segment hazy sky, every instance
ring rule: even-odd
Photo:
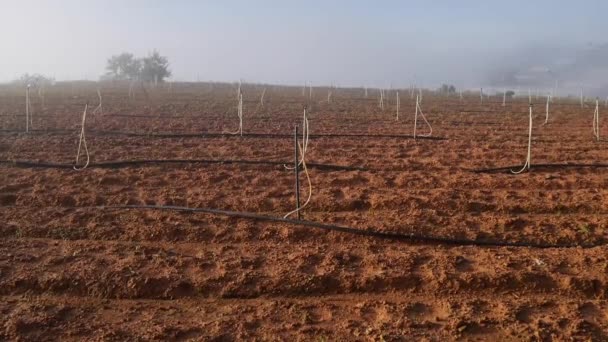
[[[412,81],[430,86],[443,82],[472,85],[485,81],[489,72],[509,64],[514,68],[527,63],[526,51],[542,49],[575,50],[606,43],[608,31],[608,0],[559,1],[555,0],[450,0],[406,1],[311,0],[305,1],[273,0],[162,1],[124,0],[32,0],[26,1],[0,0],[0,81],[11,80],[26,72],[40,73],[62,79],[97,79],[103,72],[108,56],[128,51],[141,56],[156,48],[169,58],[174,80],[213,80],[226,81],[243,80],[276,83],[302,84],[306,80],[319,84],[395,86],[408,86]]]

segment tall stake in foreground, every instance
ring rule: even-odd
[[[306,155],[309,138],[309,124],[306,107],[303,116],[302,139],[302,144],[298,143],[297,138],[297,129],[296,127],[295,144],[295,159],[296,183],[296,209],[286,214],[283,218],[287,218],[293,214],[298,212],[298,218],[300,218],[300,212],[309,204],[312,197],[312,184],[306,163]],[[299,183],[298,172],[300,164],[307,180],[309,192],[308,197],[304,204],[300,206],[299,195]],[[284,166],[288,169],[292,169],[290,167]]]
[[[528,147],[526,160],[524,165],[522,169],[518,171],[515,171],[511,170],[511,173],[516,174],[520,174],[524,172],[529,170],[531,166],[531,148],[532,136],[533,118],[532,120],[533,113],[532,108],[532,104],[530,104],[529,107],[529,132]]]
[[[596,141],[600,141],[600,136],[599,117],[599,99],[596,99],[596,107],[594,112],[593,125],[593,132],[596,139]]]

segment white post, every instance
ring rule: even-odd
[[[130,99],[135,97],[134,94],[133,88],[135,83],[135,80],[131,80],[129,87],[128,95]]]
[[[546,116],[544,124],[545,126],[548,122],[549,118],[549,107],[551,96],[549,95],[547,96],[546,109]]]
[[[240,133],[241,137],[243,134],[243,114],[244,116],[243,109],[243,96],[241,92],[239,99],[239,103],[240,119],[240,126],[239,124]]]
[[[45,106],[45,87],[44,83],[38,86],[38,95],[40,99],[42,104],[42,107],[44,110]]]
[[[396,93],[396,119],[398,122],[399,118],[400,104],[400,98],[398,90]]]
[[[483,88],[480,88],[480,96],[481,104],[483,104],[483,93],[484,95],[483,91]]]
[[[27,84],[26,91],[26,133],[30,132],[29,131],[30,113],[30,104],[29,100],[30,84]]]
[[[593,125],[593,130],[596,141],[600,142],[600,136],[599,117],[599,99],[596,99],[596,107],[594,112]]]
[[[584,108],[584,97],[583,88],[581,88],[580,93],[580,98],[581,108]]]
[[[505,107],[506,105],[506,89],[507,88],[503,89],[503,101],[502,106]]]
[[[515,174],[519,174],[525,171],[530,169],[531,163],[531,152],[532,132],[532,128],[533,124],[532,117],[533,116],[532,111],[532,104],[530,104],[529,109],[529,135],[528,144],[527,157],[524,165],[522,169],[518,171],[515,171],[511,170],[511,173]]]
[[[261,96],[260,100],[260,104],[263,108],[264,104],[264,100],[266,91],[266,88],[264,88],[262,93]]]
[[[531,91],[529,87],[528,91],[529,103],[530,105],[532,102],[532,100]]]
[[[103,114],[102,103],[102,98],[101,93],[99,88],[98,87],[97,92],[99,100],[99,104],[95,109],[92,114],[94,115],[98,113]]]
[[[416,140],[417,122],[418,113],[419,103],[419,98],[420,97],[416,96],[416,101],[415,116],[414,127],[414,131],[413,135],[415,141]]]
[[[365,98],[368,98],[368,89],[369,88],[365,87]]]
[[[82,120],[81,129],[78,148],[77,153],[75,165],[73,166],[74,170],[80,171],[88,167],[90,160],[90,156],[89,154],[85,136],[85,125],[88,106],[88,103],[87,103],[84,110]],[[85,165],[81,168],[78,168],[80,153],[82,145],[84,145],[85,152],[87,157],[87,161]]]

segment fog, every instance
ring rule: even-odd
[[[564,3],[553,1],[458,1],[306,1],[170,1],[67,0],[23,2],[0,0],[0,82],[10,81],[25,73],[38,73],[61,80],[85,79],[96,80],[103,74],[108,57],[127,51],[143,57],[155,48],[170,60],[173,81],[234,81],[240,79],[252,82],[350,86],[407,87],[411,84],[431,88],[447,83],[470,89],[481,87],[551,90],[557,86],[561,93],[576,93],[583,87],[586,93],[600,96],[608,92],[608,25],[604,19],[608,4],[604,1],[583,1]]]

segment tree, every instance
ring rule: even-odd
[[[452,94],[456,93],[456,89],[453,85],[443,84],[442,84],[441,88],[438,90],[442,93],[447,94]]]
[[[107,63],[106,70],[108,70],[107,76],[113,79],[120,80],[129,80],[136,79],[139,77],[142,70],[142,61],[138,59],[134,58],[134,55],[130,53],[122,53],[122,54],[113,56],[108,59]]]
[[[142,80],[150,82],[163,82],[165,78],[171,77],[171,73],[169,69],[169,65],[167,57],[161,56],[158,51],[154,50],[153,52],[146,57],[142,59],[142,67],[141,74]]]
[[[55,83],[55,79],[50,77],[45,76],[40,74],[30,74],[26,73],[21,76],[18,80],[13,81],[14,84],[25,85],[29,85],[33,87],[38,87],[51,85]]]

